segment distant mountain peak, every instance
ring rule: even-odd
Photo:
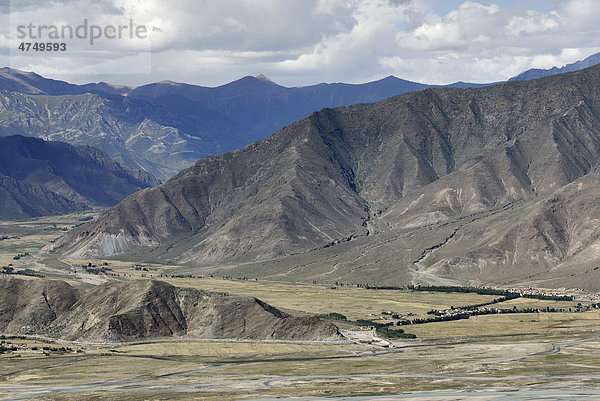
[[[2,67],[4,68],[0,68],[0,72],[3,74],[7,74],[24,75],[38,75],[31,72],[28,72],[16,69],[9,67]]]
[[[600,63],[600,53],[596,53],[587,57],[588,58],[571,63],[559,68],[560,67],[555,66],[549,69],[531,68],[509,79],[509,81],[518,81],[536,79],[559,74],[562,73],[577,71],[586,68],[591,67]]]
[[[93,84],[110,87],[112,88],[119,89],[128,89],[130,90],[134,88],[134,87],[124,85],[114,84],[109,83],[104,81],[103,81],[96,83],[91,83]]]
[[[264,75],[262,74],[260,74],[255,77],[260,80],[269,82],[273,82],[273,81]]]
[[[45,78],[38,74],[32,71],[26,71],[13,68],[9,67],[5,67],[0,71],[2,71],[2,75],[6,76],[8,75],[13,77],[13,78],[17,77],[18,78],[33,80],[46,80],[56,82],[62,82]]]
[[[165,80],[158,82],[158,84],[165,85],[177,86],[181,86],[183,84],[170,80]]]

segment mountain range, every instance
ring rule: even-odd
[[[166,180],[203,157],[239,149],[252,142],[264,139],[277,130],[322,108],[377,101],[398,94],[425,88],[429,85],[412,82],[390,76],[378,81],[357,85],[338,83],[289,88],[278,85],[263,77],[246,77],[222,86],[212,88],[166,81],[133,88],[103,83],[80,85],[45,78],[35,73],[3,68],[0,72],[0,136],[18,134],[97,147],[119,163],[134,169],[144,169],[161,180]],[[456,83],[455,86],[480,86],[476,84]]]
[[[396,283],[493,283],[528,282],[547,285],[570,284],[588,288],[600,286],[594,278],[600,244],[597,167],[600,157],[600,65],[584,70],[531,81],[518,81],[481,88],[437,88],[408,93],[379,102],[321,110],[278,131],[267,140],[249,145],[242,150],[202,159],[162,185],[134,194],[90,223],[77,227],[49,249],[76,257],[102,257],[126,253],[119,257],[187,263],[195,270],[228,266],[228,271],[281,279],[309,279]]]
[[[127,168],[113,161],[100,151],[90,146],[75,146],[62,142],[49,142],[35,138],[16,135],[0,138],[0,219],[27,218],[55,214],[61,214],[85,210],[95,206],[113,206],[132,193],[159,183],[153,176],[144,171]]]
[[[255,141],[265,139],[277,130],[320,109],[354,104],[375,102],[395,95],[437,86],[403,80],[392,76],[376,81],[363,84],[320,84],[302,87],[282,87],[261,75],[254,77],[249,76],[216,88],[166,81],[135,87],[114,85],[104,82],[79,85],[46,78],[34,73],[2,67],[0,71],[0,136],[16,134],[97,147],[114,160],[129,168],[145,170],[164,181],[203,157],[239,149]],[[512,79],[529,79],[582,68],[600,61],[597,54],[561,69],[528,71]],[[488,85],[457,82],[447,87],[480,87]]]

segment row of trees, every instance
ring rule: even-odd
[[[423,324],[428,323],[468,319],[472,316],[499,314],[533,313],[547,312],[548,313],[564,312],[566,310],[548,307],[542,310],[535,308],[526,308],[518,309],[515,305],[513,308],[499,309],[490,309],[482,310],[476,309],[450,315],[441,315],[442,311],[433,310],[428,312],[428,314],[437,315],[429,318],[418,318],[411,320],[401,320],[396,323],[398,326],[416,324]]]

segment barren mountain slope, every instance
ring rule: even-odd
[[[78,291],[65,282],[54,280],[25,280],[6,277],[0,277],[0,331],[6,333],[15,333],[36,332],[43,329],[49,325],[61,314],[69,310],[76,301],[78,295]]]
[[[313,250],[351,239],[378,235],[388,230],[417,230],[421,227],[509,206],[522,201],[535,202],[594,170],[600,158],[600,67],[528,82],[514,82],[478,89],[428,89],[391,98],[378,103],[322,110],[241,151],[203,159],[163,185],[134,195],[93,222],[72,231],[54,245],[55,250],[80,256],[104,256],[133,251],[137,257],[197,262],[202,264],[264,259]],[[422,244],[414,244],[424,251],[431,245],[426,237]],[[521,246],[538,246],[532,240]],[[468,233],[469,225],[460,228]]]
[[[87,207],[84,203],[72,201],[38,184],[21,181],[0,174],[0,209],[0,219],[19,219],[28,218],[46,215],[55,215],[85,210]]]
[[[184,336],[199,338],[230,339],[327,341],[344,339],[333,324],[315,317],[293,317],[257,299],[180,288],[158,281],[141,281],[122,283],[108,283],[91,289],[78,291],[65,282],[52,280],[23,280],[11,278],[0,278],[0,304],[4,306],[0,312],[0,331],[11,334],[39,334],[61,339],[97,342],[118,342],[161,337]]]
[[[44,141],[40,139],[15,135],[0,138],[0,176],[4,177],[0,186],[0,218],[23,218],[51,214],[57,214],[78,211],[95,206],[113,206],[129,195],[143,188],[158,184],[157,180],[145,171],[129,169],[113,161],[99,150],[89,146],[73,146],[63,142]]]

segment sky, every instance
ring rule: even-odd
[[[600,0],[498,0],[209,0],[0,0],[0,64],[75,83],[97,82],[101,81],[133,86],[166,80],[216,87],[244,76],[263,74],[283,86],[302,86],[325,82],[363,83],[392,75],[408,80],[432,84],[445,84],[458,81],[475,82],[495,82],[505,80],[529,68],[548,68],[574,62],[600,51]],[[39,51],[19,49],[20,43],[65,43],[65,50]]]

